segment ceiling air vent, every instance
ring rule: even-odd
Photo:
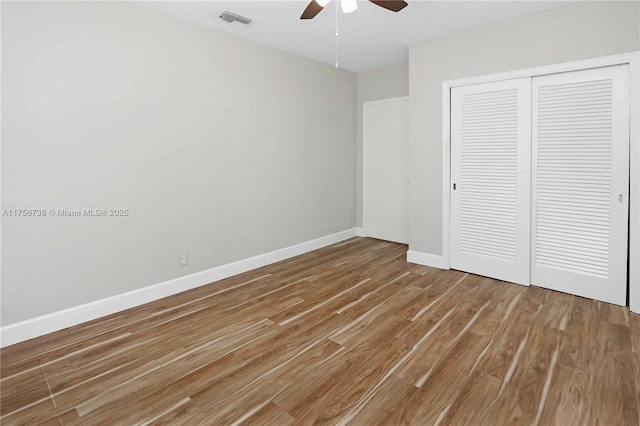
[[[244,27],[248,26],[252,21],[252,19],[247,18],[234,13],[227,10],[223,10],[216,14],[217,18],[227,23],[235,25],[235,26]]]

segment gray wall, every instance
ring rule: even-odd
[[[2,3],[2,207],[58,209],[117,208],[130,209],[129,217],[84,217],[2,218],[2,325],[6,325],[128,291],[355,227],[356,223],[356,74],[173,19],[129,4],[113,2]],[[178,267],[178,252],[189,251],[189,266]]]
[[[363,171],[363,156],[362,158],[363,136],[362,132],[363,126],[363,102],[391,98],[406,96],[409,94],[409,84],[408,61],[388,66],[357,74],[357,226],[363,227],[363,187],[362,183]]]
[[[410,117],[410,250],[437,255],[442,254],[442,166],[442,146],[441,81],[572,61],[633,51],[640,48],[639,2],[599,2],[583,1],[564,7],[463,33],[428,41],[411,46],[409,55]]]

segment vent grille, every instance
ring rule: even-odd
[[[218,19],[227,23],[235,25],[241,27],[246,27],[254,21],[251,19],[226,10],[224,10],[217,13],[216,16]]]

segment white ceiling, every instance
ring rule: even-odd
[[[566,5],[575,1],[440,1],[406,0],[410,5],[396,14],[367,1],[358,0],[358,10],[349,14],[340,13],[338,22],[340,30],[338,53],[340,68],[360,72],[403,61],[408,59],[408,45],[431,38],[435,38]],[[148,1],[137,3],[142,6],[172,16],[329,64],[335,64],[335,49],[336,1],[332,2],[312,20],[299,20],[309,0],[269,1],[236,1]],[[223,8],[254,20],[247,28],[241,28],[218,20],[215,15]]]

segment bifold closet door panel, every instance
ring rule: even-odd
[[[525,285],[529,285],[530,247],[530,158],[531,91],[530,78],[497,82],[452,88],[451,97],[451,266],[457,269]]]
[[[532,239],[531,284],[625,306],[626,296],[629,172],[629,105],[628,66],[622,65],[536,77],[532,81],[533,122],[532,127],[533,158],[532,171]]]

